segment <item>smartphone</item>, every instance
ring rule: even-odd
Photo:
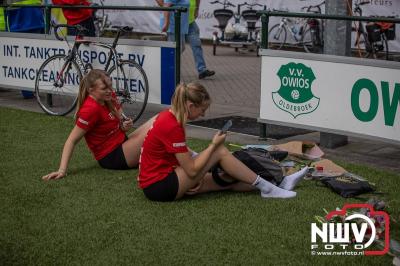
[[[233,123],[232,124],[232,120],[228,120],[221,129],[221,134],[225,134],[231,127]]]
[[[124,121],[129,120],[129,116],[128,118],[124,113],[121,113],[122,119]]]

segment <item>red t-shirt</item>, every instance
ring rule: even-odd
[[[75,25],[89,18],[93,15],[93,10],[91,9],[63,9],[63,13],[65,17],[67,20],[67,24],[70,25]],[[54,0],[52,1],[54,5],[81,5],[90,6],[90,2],[89,2],[85,0]]]
[[[142,146],[140,160],[139,175],[138,177],[139,185],[142,189],[147,187],[154,183],[163,179],[170,173],[171,173],[176,166],[180,166],[175,156],[176,153],[181,153],[188,152],[184,128],[180,125],[173,114],[168,110],[166,110],[161,112],[155,120],[151,129],[149,130]]]
[[[101,105],[91,97],[89,95],[85,100],[77,115],[76,122],[77,126],[87,131],[85,135],[86,143],[93,154],[96,160],[100,160],[112,151],[125,140],[125,133],[120,128],[120,119],[112,114],[106,105]],[[119,105],[116,106],[119,110]]]

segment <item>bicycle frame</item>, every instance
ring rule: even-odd
[[[106,63],[104,69],[104,71],[108,72],[112,60],[114,57],[114,65],[118,66],[120,61],[118,54],[115,48],[118,41],[119,36],[118,34],[112,45],[104,43],[94,41],[86,40],[75,40],[73,47],[70,52],[67,56],[66,62],[63,66],[60,72],[60,76],[55,83],[61,82],[60,78],[63,74],[67,67],[67,72],[71,66],[70,61],[73,60],[77,63],[81,73],[86,74],[88,73],[88,68],[84,64],[81,59],[78,52],[79,48],[82,44],[96,46],[108,49],[109,51],[109,55]],[[120,91],[119,84],[120,83],[116,82],[116,92]],[[120,77],[120,71],[118,67],[116,67],[117,77]]]
[[[296,44],[299,44],[302,36],[303,35],[305,31],[304,29],[307,25],[307,20],[302,20],[302,23],[297,23],[292,21],[287,18],[282,18],[280,22],[280,28],[283,27],[287,30],[286,31],[290,33],[292,37],[296,42]],[[297,24],[301,25],[299,30],[303,27],[301,35],[300,33],[300,38],[296,37],[297,33],[293,32],[292,28],[296,26]]]

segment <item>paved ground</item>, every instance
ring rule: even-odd
[[[212,56],[212,46],[204,46],[205,57],[208,68],[218,72],[214,77],[201,81],[208,89],[213,99],[213,103],[205,118],[213,118],[227,116],[240,116],[257,118],[259,113],[260,77],[260,58],[255,56],[255,52],[241,51],[235,52],[234,48],[226,47],[218,47],[216,56]],[[360,163],[375,167],[400,173],[400,145],[350,137],[348,145],[335,149],[329,149],[323,148],[327,158],[335,159],[348,162]],[[42,112],[34,99],[29,100],[23,99],[20,93],[12,90],[0,90],[0,106],[4,106]],[[259,137],[235,133],[229,134],[228,141],[245,144],[286,142],[290,140],[311,140],[319,143],[319,132],[278,140],[258,141]],[[182,80],[186,82],[197,80],[197,75],[189,46],[187,46],[182,58]],[[189,126],[187,132],[190,137],[210,139],[216,130],[201,127]],[[166,106],[149,105],[143,118],[139,123],[149,118]]]

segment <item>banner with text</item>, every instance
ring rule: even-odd
[[[34,90],[36,74],[42,63],[48,58],[56,54],[68,54],[69,48],[66,43],[50,39],[44,39],[44,35],[22,34],[14,33],[13,37],[0,35],[0,86],[14,88]],[[175,49],[167,47],[144,46],[125,44],[117,45],[117,51],[122,59],[127,59],[135,61],[142,66],[147,76],[149,84],[149,95],[148,102],[155,103],[170,104],[170,97],[174,90],[174,59]],[[104,66],[107,61],[109,51],[102,47],[90,45],[81,45],[79,52],[80,58],[84,64],[89,63],[95,68],[104,69]],[[113,41],[107,39],[107,43]],[[76,86],[76,93],[78,90],[78,86]]]
[[[303,57],[315,59],[302,59],[297,53],[270,51],[263,50],[262,55],[260,113],[260,119],[268,122],[314,129],[322,131],[344,133],[349,132],[358,135],[371,136],[400,143],[400,65],[389,64],[384,66],[362,65],[371,60],[353,59],[347,60],[343,57],[329,57],[330,63],[320,55],[317,62],[315,57]]]

